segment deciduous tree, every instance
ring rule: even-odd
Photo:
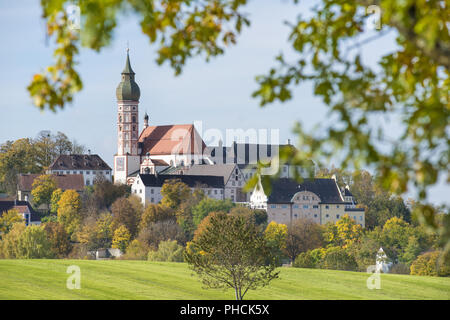
[[[270,281],[278,277],[277,266],[275,257],[271,257],[271,251],[266,242],[263,234],[255,224],[244,217],[218,213],[209,217],[209,224],[187,247],[185,257],[190,266],[199,276],[206,287],[217,288],[234,288],[236,300],[242,300],[249,290],[268,285]]]

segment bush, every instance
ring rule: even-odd
[[[184,262],[183,252],[184,254],[184,247],[178,244],[176,240],[170,240],[166,241],[160,241],[157,251],[149,251],[148,256],[148,261],[157,261],[178,262]]]
[[[121,259],[132,260],[146,260],[148,255],[149,250],[148,246],[145,245],[139,241],[140,240],[134,239],[129,245],[126,250],[125,254],[121,256]]]
[[[299,254],[295,260],[293,264],[293,267],[300,268],[316,268],[316,265],[314,259],[311,255],[311,251],[307,251],[309,252],[304,252]]]
[[[31,259],[50,258],[54,256],[51,248],[51,244],[43,227],[37,226],[31,226],[25,227],[25,223],[15,223],[9,233],[4,237],[2,245],[2,256],[6,258]]]
[[[404,274],[409,275],[410,273],[410,268],[407,264],[401,263],[396,263],[398,264],[394,264],[390,269],[389,272],[395,274]]]
[[[441,257],[442,252],[438,251],[434,251],[432,252],[428,252],[419,256],[412,264],[410,269],[411,271],[411,275],[432,276],[450,276],[450,266],[448,253],[446,257]]]
[[[322,259],[321,267],[325,269],[341,270],[352,271],[356,271],[358,266],[356,261],[354,257],[345,249],[340,247],[329,247],[325,252]]]

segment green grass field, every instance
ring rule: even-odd
[[[201,284],[185,263],[159,263],[155,262],[110,260],[99,261],[77,260],[0,260],[0,299],[201,299],[234,299],[233,290],[203,289]],[[369,275],[364,273],[340,271],[288,268],[281,268],[280,279],[275,280],[267,287],[249,292],[244,299],[412,299],[450,299],[450,278],[411,276],[386,274],[381,275],[381,290],[369,290],[366,286],[366,281]],[[66,288],[66,281],[69,276],[65,271],[69,265],[78,265],[81,270],[81,289],[70,290]]]

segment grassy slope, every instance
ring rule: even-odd
[[[0,260],[0,299],[234,299],[232,290],[223,291],[221,290],[203,289],[197,277],[192,275],[186,264],[176,263],[160,263],[141,261],[113,261],[59,260]],[[273,281],[269,287],[247,293],[246,299],[414,299],[450,299],[450,278],[443,278],[395,275],[381,275],[381,290],[369,290],[366,286],[366,281],[369,275],[364,273],[325,270],[282,268],[279,279]],[[67,273],[66,268],[71,265],[78,265],[81,269],[81,290],[66,290]]]

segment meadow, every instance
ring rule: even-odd
[[[112,260],[91,261],[87,260],[46,260],[0,260],[0,299],[160,299],[164,300],[181,299],[197,300],[218,299],[234,299],[233,290],[204,289],[197,276],[183,263],[152,262],[144,261]],[[369,274],[356,272],[310,269],[303,269],[282,267],[279,278],[273,281],[269,286],[251,291],[244,297],[246,300],[255,299],[295,300],[306,299],[437,299],[450,300],[450,278],[429,277],[387,274],[381,274],[381,289],[368,289],[366,283]],[[70,274],[66,273],[67,268],[72,265],[80,266],[81,274],[81,289],[67,290],[66,282]]]

